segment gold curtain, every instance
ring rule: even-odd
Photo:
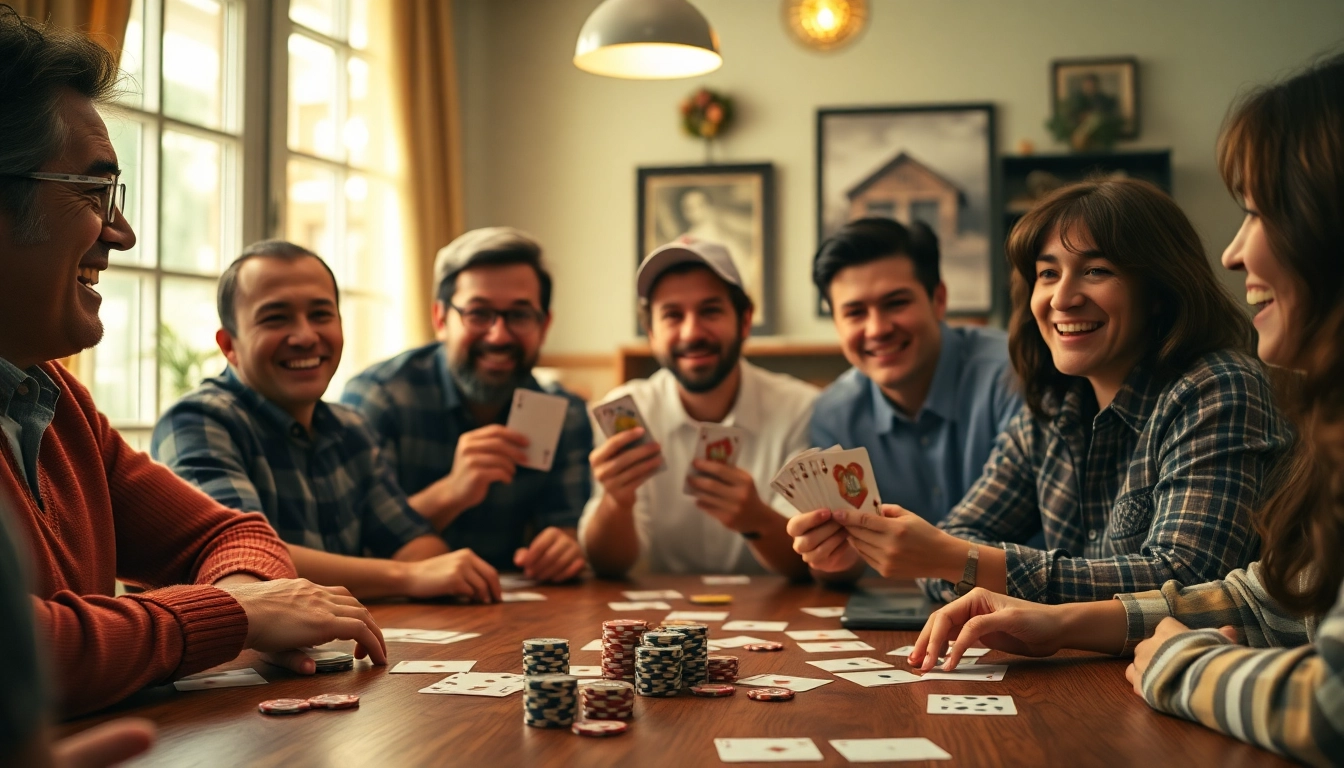
[[[430,338],[429,315],[433,260],[437,250],[461,233],[465,225],[462,198],[461,130],[458,109],[458,86],[454,54],[452,4],[441,0],[396,0],[390,4],[393,60],[392,73],[407,172],[406,181],[409,200],[407,244],[412,257],[407,272],[407,332],[413,344]]]

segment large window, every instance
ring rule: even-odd
[[[105,115],[129,190],[125,213],[139,236],[136,248],[111,254],[111,267],[100,279],[105,340],[80,358],[80,373],[91,386],[100,407],[131,442],[146,446],[156,418],[169,404],[225,365],[216,345],[215,289],[218,275],[247,242],[271,235],[293,240],[327,257],[341,282],[346,334],[346,356],[328,397],[335,398],[348,375],[404,346],[404,323],[396,298],[404,291],[397,151],[388,124],[385,25],[365,0],[293,0],[270,16],[266,4],[235,0],[134,0],[121,58],[129,83],[118,107]]]

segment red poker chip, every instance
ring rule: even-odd
[[[758,652],[770,652],[783,650],[784,646],[782,643],[770,641],[768,642],[748,644],[744,646],[744,650]]]
[[[322,694],[308,699],[308,703],[314,708],[321,708],[334,710],[355,708],[359,706],[360,696],[351,694]]]
[[[284,715],[301,713],[309,710],[312,706],[307,699],[281,698],[261,702],[258,706],[260,712],[270,715]]]
[[[794,698],[795,694],[791,689],[766,687],[764,688],[752,688],[748,690],[747,694],[749,698],[759,701],[786,701]]]
[[[601,737],[620,735],[628,730],[628,723],[616,720],[604,720],[591,723],[587,721],[574,723],[571,729],[573,733],[586,736]]]
[[[734,694],[736,690],[735,686],[723,684],[704,684],[690,687],[690,691],[693,695],[705,697],[719,697],[730,696]]]

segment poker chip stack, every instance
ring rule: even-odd
[[[635,688],[638,695],[649,697],[669,697],[677,694],[682,684],[682,660],[684,653],[682,645],[686,637],[680,633],[667,631],[652,631],[644,634],[644,644],[636,647],[636,681]]]
[[[682,663],[682,681],[684,686],[688,687],[702,685],[708,682],[708,626],[703,624],[684,624],[664,628],[668,631],[676,632],[684,636]]]
[[[601,661],[604,679],[635,681],[635,652],[648,628],[647,622],[636,619],[616,619],[603,622]]]
[[[739,660],[737,656],[723,655],[709,655],[707,659],[708,679],[709,683],[731,683],[737,680],[739,669]]]
[[[565,674],[544,674],[525,677],[524,686],[524,724],[535,727],[569,727],[575,722],[577,715],[577,677]]]
[[[324,673],[352,670],[354,662],[354,657],[351,653],[340,651],[329,651],[307,650],[306,654],[315,661],[315,672]]]
[[[523,641],[523,660],[524,674],[528,676],[541,675],[564,674],[568,673],[570,660],[569,644],[568,640],[559,638],[531,638]]]
[[[613,680],[588,681],[579,687],[581,711],[585,720],[627,720],[632,718],[635,699],[635,687],[628,682]]]

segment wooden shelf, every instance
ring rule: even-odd
[[[753,363],[765,369],[791,375],[822,387],[826,386],[850,367],[837,344],[820,342],[781,342],[765,340],[750,340],[744,345],[743,356]],[[617,353],[616,371],[618,383],[650,376],[660,367],[647,344],[623,346]]]

